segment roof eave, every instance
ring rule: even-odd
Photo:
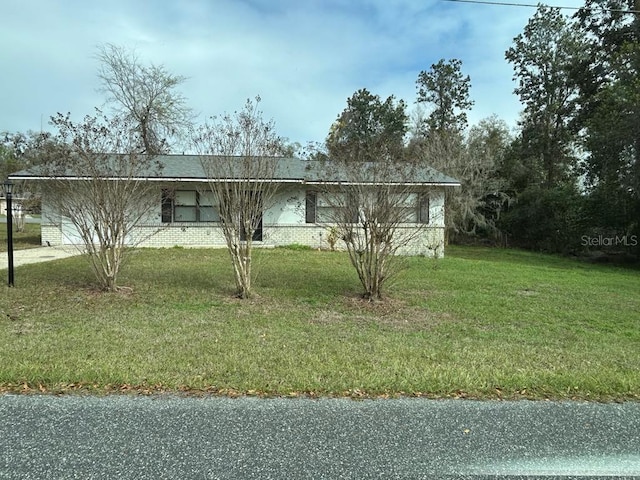
[[[210,179],[198,177],[132,177],[131,180],[138,181],[142,181],[172,183],[205,183],[213,181],[234,182],[245,182],[247,179]],[[380,184],[375,182],[324,181],[320,180],[316,180],[290,179],[252,180],[248,182],[288,183],[293,184],[321,185],[338,186],[361,185],[375,185]],[[61,180],[82,181],[89,180],[93,177],[85,176],[62,176],[58,177],[46,176],[9,175],[7,179],[15,181],[40,181]],[[384,182],[385,185],[394,186],[406,186],[455,187],[462,186],[459,182]],[[104,180],[114,181],[123,179],[121,177],[103,177]]]
[[[425,186],[448,187],[446,186],[457,187],[462,185],[458,182],[360,182],[338,181],[329,181],[313,180],[304,182],[309,185],[323,185],[338,186],[361,185],[369,185],[373,186],[382,184],[390,186]]]
[[[176,182],[187,183],[204,183],[219,180],[195,177],[133,177],[129,179],[135,181],[164,182],[174,183]],[[7,179],[14,180],[22,180],[41,181],[60,180],[83,181],[92,179],[94,177],[86,176],[59,176],[55,177],[49,176],[33,176],[9,175]],[[286,179],[258,180],[250,179],[249,182],[291,183],[303,183],[303,180],[297,179]],[[224,182],[242,182],[247,181],[246,179],[218,179]],[[103,180],[114,181],[123,179],[123,177],[101,177]]]

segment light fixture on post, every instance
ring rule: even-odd
[[[14,183],[7,179],[4,183],[4,187],[6,199],[7,225],[8,265],[8,287],[14,287],[14,273],[13,250],[13,228],[12,195]]]

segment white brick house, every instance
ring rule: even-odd
[[[157,207],[145,222],[137,227],[139,236],[145,239],[140,246],[157,247],[190,246],[225,246],[213,195],[209,190],[200,157],[193,155],[166,155],[157,157],[163,166],[161,173],[145,179],[157,185]],[[273,181],[280,184],[275,199],[263,212],[262,229],[257,232],[255,245],[272,246],[299,244],[317,248],[328,248],[327,234],[331,225],[321,221],[320,211],[323,207],[320,190],[325,181],[309,166],[313,163],[295,158],[281,158]],[[456,180],[426,167],[422,178],[411,182],[418,191],[422,190],[425,194],[416,194],[415,215],[411,222],[421,225],[422,231],[419,237],[406,249],[405,253],[443,256],[444,252],[444,215],[445,189],[460,186]],[[80,240],[71,223],[53,211],[44,195],[42,199],[42,213],[41,232],[43,245],[78,244]],[[47,179],[32,169],[11,174],[10,180],[43,181]],[[406,228],[413,228],[409,222]]]

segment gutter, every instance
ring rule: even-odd
[[[249,179],[250,183],[266,182],[271,183],[303,184],[312,185],[347,186],[354,186],[369,185],[374,186],[380,183],[370,182],[328,181],[296,179],[258,180]],[[214,179],[187,177],[169,177],[165,178],[149,177],[132,177],[125,180],[170,183],[176,182],[185,183],[206,183],[219,180]],[[54,177],[46,176],[25,176],[9,175],[8,179],[12,180],[37,181],[62,180],[79,181],[85,181],[93,179],[95,177],[85,176]],[[458,182],[384,182],[384,185],[393,186],[400,186],[404,187],[417,186],[458,187],[462,185]],[[221,179],[218,181],[235,183],[246,182],[246,179]],[[122,177],[99,177],[104,180],[113,181],[123,180]]]

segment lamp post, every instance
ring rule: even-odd
[[[12,197],[13,183],[9,180],[5,180],[4,185],[6,200],[7,222],[7,233],[8,255],[8,287],[14,287],[14,273],[13,250],[13,226],[12,203]]]

